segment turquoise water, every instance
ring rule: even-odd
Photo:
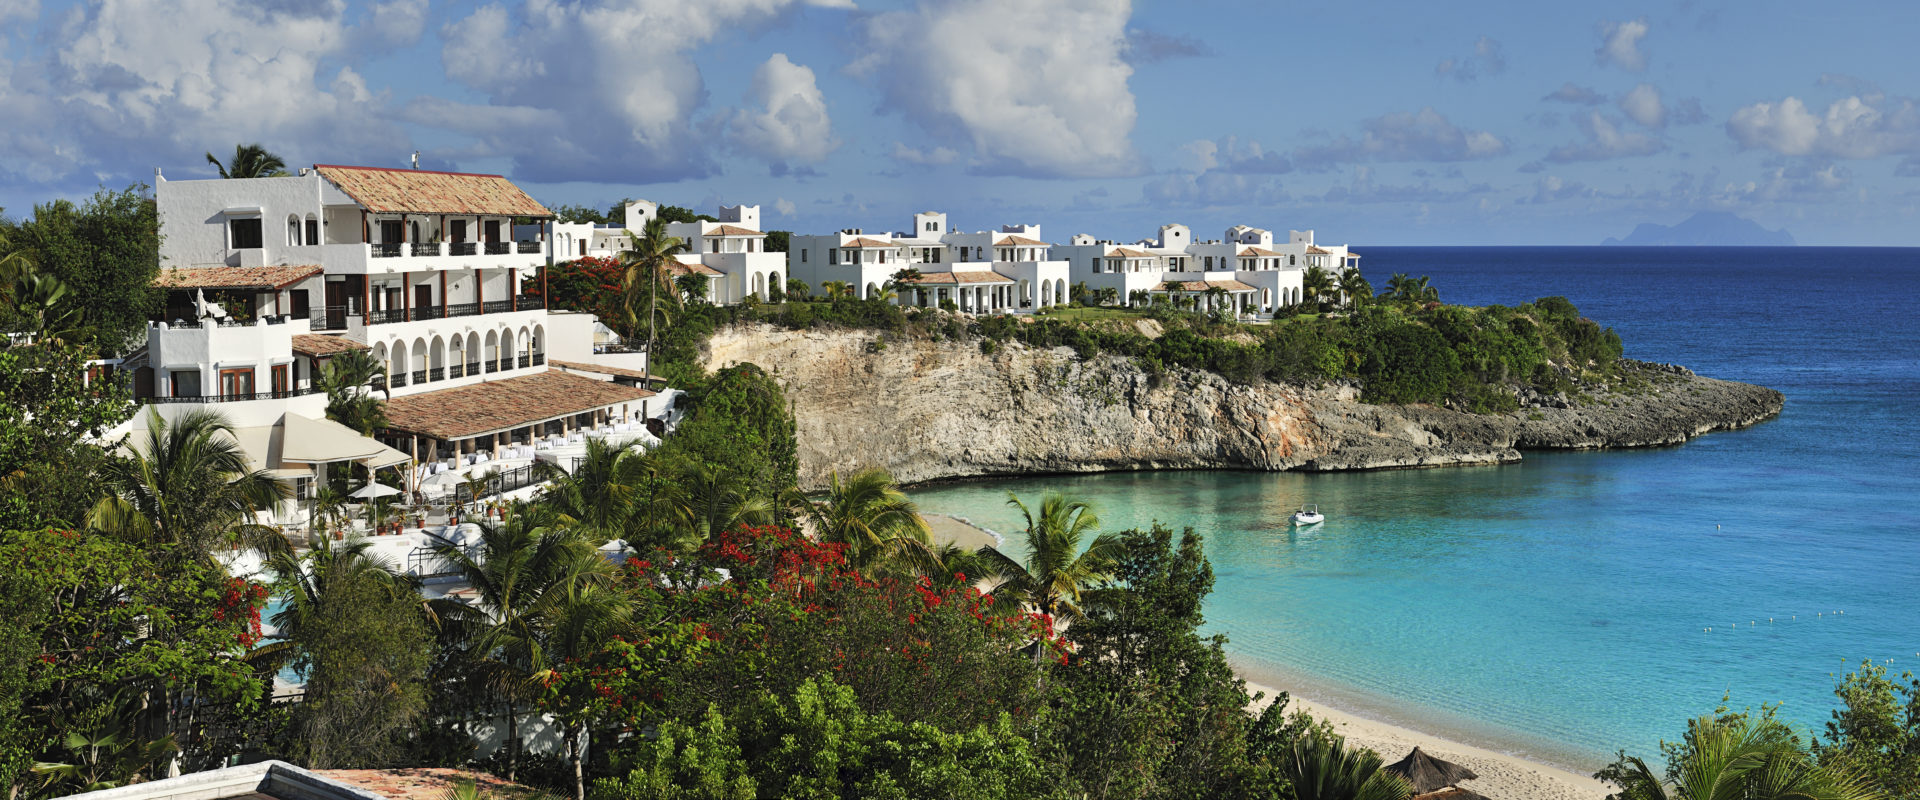
[[[1785,717],[1815,728],[1827,719],[1834,676],[1864,657],[1920,669],[1920,469],[1920,345],[1920,260],[1909,250],[1371,249],[1367,275],[1379,284],[1394,270],[1430,275],[1449,301],[1515,303],[1549,294],[1567,294],[1591,316],[1620,330],[1632,357],[1689,364],[1703,374],[1771,385],[1789,396],[1781,418],[1747,430],[1713,434],[1676,448],[1588,453],[1529,453],[1521,465],[1328,475],[1176,472],[1009,479],[921,487],[913,492],[924,510],[960,514],[1003,533],[1016,527],[1004,496],[1064,488],[1096,503],[1110,530],[1161,522],[1204,532],[1219,581],[1208,608],[1209,626],[1231,637],[1230,653],[1250,676],[1376,716],[1446,731],[1496,748],[1580,767],[1596,766],[1621,747],[1645,754],[1729,694],[1735,707],[1781,701]],[[1330,521],[1305,531],[1290,528],[1286,516],[1302,502],[1319,503]]]

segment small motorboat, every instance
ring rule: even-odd
[[[1308,504],[1303,506],[1290,517],[1295,525],[1307,525],[1318,524],[1325,521],[1316,504]]]

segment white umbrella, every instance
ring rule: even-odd
[[[465,476],[458,471],[446,470],[425,478],[420,484],[423,490],[430,489],[447,489],[465,482]]]
[[[371,482],[350,495],[355,498],[368,499],[402,494],[401,490],[397,489],[375,482]]]

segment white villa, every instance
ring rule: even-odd
[[[162,241],[157,286],[167,291],[165,312],[148,326],[146,344],[120,363],[132,373],[136,398],[171,419],[187,408],[214,407],[229,420],[253,463],[295,486],[295,498],[272,514],[278,523],[303,522],[312,479],[326,462],[353,461],[376,467],[419,463],[416,477],[490,460],[531,464],[537,446],[578,440],[579,430],[634,426],[660,410],[653,388],[636,385],[645,355],[603,352],[604,330],[590,314],[548,312],[539,291],[547,258],[545,243],[510,241],[514,217],[548,223],[553,215],[503,176],[321,164],[290,177],[171,181],[155,176]],[[326,399],[313,382],[326,359],[354,350],[368,351],[387,368],[387,380],[371,388],[386,394],[388,425],[375,441],[325,419]],[[144,410],[130,425],[144,425]]]
[[[785,285],[786,254],[765,251],[765,233],[760,230],[760,206],[719,206],[716,222],[667,223],[667,233],[687,244],[685,251],[676,258],[680,263],[677,274],[696,274],[709,278],[707,299],[716,305],[735,304],[751,293],[763,301],[770,299],[772,287]],[[585,223],[552,223],[546,246],[548,254],[555,262],[588,256],[613,258],[630,248],[647,221],[658,215],[658,203],[639,199],[626,204],[626,226],[614,226]]]
[[[1267,314],[1302,301],[1302,279],[1307,268],[1317,266],[1336,276],[1350,269],[1358,269],[1358,257],[1344,245],[1325,247],[1314,244],[1314,231],[1289,231],[1289,242],[1276,244],[1270,231],[1240,224],[1228,229],[1223,239],[1195,242],[1185,224],[1161,225],[1156,238],[1123,245],[1084,234],[1075,235],[1069,245],[1057,247],[1054,254],[1070,263],[1073,282],[1085,282],[1091,290],[1114,289],[1121,305],[1134,305],[1139,294],[1164,295],[1172,289],[1183,295],[1198,296],[1203,310],[1221,301],[1208,296],[1211,289],[1222,289],[1229,307],[1240,315]]]
[[[1067,262],[1055,258],[1052,245],[1041,238],[1039,225],[1006,225],[998,232],[961,233],[950,230],[945,213],[925,212],[913,216],[913,230],[872,237],[855,228],[828,235],[792,236],[787,261],[793,277],[806,281],[815,290],[828,281],[845,282],[859,299],[875,297],[902,270],[917,270],[919,276],[896,289],[896,302],[904,305],[937,306],[948,300],[967,313],[1028,312],[1068,302],[1069,272]]]

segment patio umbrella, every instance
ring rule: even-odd
[[[1381,768],[1407,780],[1412,787],[1415,795],[1427,794],[1455,785],[1461,781],[1477,778],[1477,774],[1464,766],[1432,757],[1416,746],[1409,755],[1400,761]]]
[[[448,490],[465,482],[465,476],[458,471],[448,470],[427,477],[420,484],[423,490]]]
[[[375,482],[370,482],[365,486],[352,493],[351,497],[363,499],[369,499],[402,494],[401,490]]]

